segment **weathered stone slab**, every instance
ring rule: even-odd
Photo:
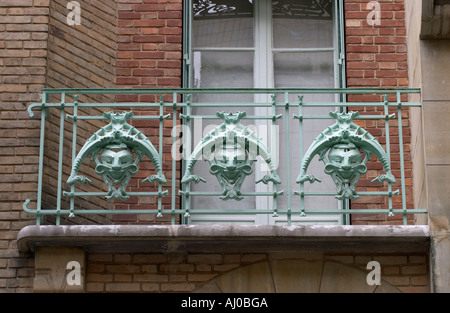
[[[275,292],[271,275],[269,264],[266,262],[262,262],[251,266],[248,266],[237,269],[229,273],[216,278],[217,283],[222,292],[229,293],[249,292],[252,293],[271,293]]]
[[[35,268],[34,291],[37,292],[53,292],[57,293],[68,292],[84,292],[85,253],[83,248],[73,247],[37,247],[35,255]]]

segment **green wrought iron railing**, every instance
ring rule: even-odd
[[[36,215],[36,224],[42,224],[45,216],[54,216],[56,225],[61,223],[61,217],[68,219],[78,216],[97,215],[152,214],[159,218],[169,215],[171,224],[187,221],[193,214],[269,214],[273,216],[285,215],[287,224],[293,223],[293,217],[336,214],[347,217],[354,214],[386,214],[390,216],[400,214],[405,225],[409,214],[427,213],[425,209],[415,209],[407,202],[403,131],[405,122],[401,112],[413,107],[420,108],[422,103],[409,101],[412,95],[420,95],[419,89],[289,89],[43,89],[42,102],[29,105],[28,111],[32,119],[39,110],[41,117],[38,186],[35,208],[29,208],[31,201],[27,199],[23,206],[25,212]],[[252,121],[262,122],[271,129],[269,137],[277,137],[273,129],[278,129],[285,144],[275,159],[276,149],[248,125]],[[333,188],[325,191],[309,191],[307,186],[320,183],[323,179],[309,172],[310,163],[317,159],[323,163],[322,170],[333,184]],[[351,209],[350,202],[366,196],[386,197],[386,206],[380,209]],[[219,204],[226,201],[234,203],[248,197],[263,197],[270,200],[268,205],[235,209],[223,208]],[[196,119],[219,121],[217,126],[197,140],[188,137]],[[81,187],[93,181],[82,169],[90,158],[95,164],[94,172],[105,185],[99,190],[84,191]],[[341,204],[338,209],[309,207],[304,200],[309,197],[332,197]],[[244,183],[254,171],[257,162],[266,164],[266,172],[257,174],[254,183],[267,186],[253,191],[241,190]],[[120,203],[127,203],[130,197],[153,197],[155,205],[150,208],[123,208]],[[372,179],[374,187],[361,191],[358,185],[360,178],[368,174],[368,165],[378,161],[376,177]],[[77,204],[78,199],[112,199],[112,208],[84,208]],[[147,176],[140,180],[140,190],[134,191],[128,187],[146,158],[152,163],[152,169],[145,165]],[[307,120],[327,120],[327,126],[313,134],[313,139],[304,137]],[[181,126],[184,127],[183,149],[184,159],[176,158],[173,152],[179,149],[179,132],[173,132],[168,136],[167,131]],[[199,197],[215,197],[214,208],[193,206],[192,198]],[[374,121],[378,129],[384,129],[382,145],[370,132],[367,121]],[[205,173],[196,171],[196,161],[203,158],[208,161],[209,177],[202,177]],[[216,177],[219,189],[213,191],[201,191],[201,184]],[[43,195],[50,192],[45,185],[54,180],[54,201],[43,202]],[[399,168],[391,168],[391,156],[394,145],[398,158]],[[57,150],[57,160],[48,163],[48,149]],[[93,102],[91,97],[106,96],[106,102]],[[213,114],[201,114],[205,108],[217,111]],[[248,98],[248,94],[254,99],[244,102],[235,99]],[[140,129],[153,129],[151,136]],[[138,98],[152,96],[157,100],[149,102],[147,98]],[[172,150],[163,149],[171,141]],[[91,124],[81,129],[80,122]],[[49,136],[53,138],[50,146],[46,141]],[[277,164],[282,164],[284,169],[281,173]],[[88,110],[98,110],[97,116]],[[328,108],[329,114],[320,113]],[[139,120],[138,126],[132,125]]]

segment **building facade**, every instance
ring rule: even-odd
[[[447,181],[445,130],[448,96],[448,4],[444,1],[356,1],[215,1],[145,0],[89,1],[7,0],[0,3],[1,142],[0,289],[6,292],[425,292],[449,292]],[[208,162],[194,161],[203,155]],[[323,140],[332,137],[341,141]]]

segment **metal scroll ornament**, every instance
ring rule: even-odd
[[[70,186],[78,182],[91,182],[90,178],[78,175],[78,171],[85,158],[89,157],[96,162],[95,172],[102,177],[105,183],[108,188],[107,199],[116,199],[125,200],[129,198],[126,192],[126,188],[132,176],[138,172],[138,165],[145,155],[151,160],[157,172],[157,175],[150,175],[142,181],[166,183],[166,179],[162,171],[161,161],[158,152],[148,138],[141,132],[134,127],[128,124],[126,120],[134,115],[132,112],[115,113],[110,112],[106,112],[102,114],[111,121],[110,123],[99,130],[88,139],[77,155],[73,163],[71,174],[67,181]]]
[[[205,179],[197,175],[192,174],[193,168],[197,160],[204,154],[210,165],[209,172],[217,178],[222,188],[222,196],[219,197],[224,200],[232,199],[239,200],[243,199],[240,189],[246,177],[252,173],[252,164],[255,162],[258,155],[269,165],[270,173],[257,182],[280,184],[281,182],[275,167],[271,161],[271,154],[268,148],[256,134],[240,122],[240,119],[247,114],[243,112],[229,113],[217,112],[216,115],[224,120],[222,124],[216,127],[206,135],[196,147],[190,156],[185,174],[181,182],[184,183],[206,181]]]
[[[381,163],[386,173],[375,178],[371,182],[384,182],[395,183],[395,179],[391,172],[388,156],[379,143],[370,133],[353,122],[353,119],[360,114],[357,112],[341,113],[337,112],[330,112],[330,116],[336,118],[337,122],[322,132],[313,142],[307,151],[302,161],[300,174],[297,179],[296,183],[303,183],[307,181],[311,183],[321,180],[310,174],[306,174],[309,165],[315,155],[319,155],[319,160],[323,161],[325,165],[324,170],[326,174],[330,175],[337,187],[337,193],[336,198],[340,200],[347,199],[355,200],[360,197],[357,193],[355,189],[361,176],[367,172],[367,163],[374,154]]]
[[[194,19],[232,18],[244,18],[253,17],[254,13],[254,3],[258,0],[194,0],[192,4]],[[277,18],[291,18],[314,19],[324,19],[331,20],[332,16],[332,9],[333,5],[331,0],[298,0],[294,1],[290,0],[279,0],[275,1],[272,1],[272,8],[273,16]]]

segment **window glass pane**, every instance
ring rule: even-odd
[[[332,8],[331,0],[323,1],[301,0],[303,1],[289,0],[283,1],[274,1],[272,6],[273,14],[273,44],[274,48],[318,48],[333,47],[333,31]]]
[[[274,63],[275,88],[291,88],[333,88],[335,83],[334,72],[334,67],[333,52],[316,52],[314,53],[275,53],[273,57]]]
[[[213,52],[195,51],[193,57],[193,86],[196,88],[236,88],[240,87],[245,88],[253,88],[253,64],[254,52],[229,52],[221,51]]]
[[[224,3],[214,3],[210,1],[200,1],[198,0],[193,3],[194,9],[194,15],[192,31],[193,37],[192,39],[193,47],[253,47],[254,39],[254,29],[253,4],[247,1],[221,1]]]
[[[332,0],[277,0],[272,2],[272,9],[274,17],[279,18],[288,17],[292,17],[305,19],[328,20],[332,20]]]

